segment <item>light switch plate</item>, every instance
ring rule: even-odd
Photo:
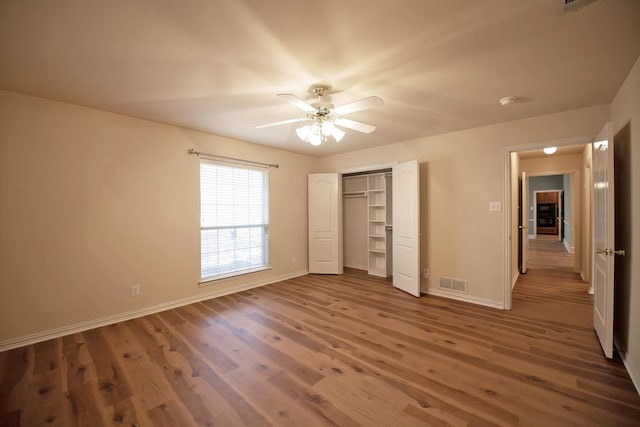
[[[500,212],[501,210],[501,202],[489,202],[489,211],[492,212]]]

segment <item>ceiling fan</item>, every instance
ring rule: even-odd
[[[376,127],[371,125],[342,117],[347,114],[383,105],[383,100],[376,96],[369,97],[337,107],[330,103],[323,100],[324,95],[329,91],[330,86],[324,85],[313,85],[309,91],[318,97],[317,101],[309,103],[292,94],[277,94],[281,98],[304,111],[307,114],[303,117],[259,125],[255,128],[263,128],[299,122],[312,122],[296,129],[296,133],[300,139],[313,145],[319,145],[331,136],[338,142],[344,137],[345,133],[339,126],[368,134],[374,131]]]

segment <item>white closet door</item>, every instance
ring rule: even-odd
[[[392,171],[393,187],[393,207],[392,211],[393,217],[393,285],[398,288],[415,296],[420,297],[419,252],[419,182],[418,161],[414,160],[394,166]]]
[[[336,173],[325,173],[323,174],[309,174],[308,179],[308,187],[309,273],[326,274],[343,274],[342,241],[341,176]]]

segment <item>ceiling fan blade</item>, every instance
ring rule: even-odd
[[[339,115],[344,115],[350,113],[380,106],[384,104],[384,101],[380,98],[376,96],[372,96],[354,102],[337,107],[332,110],[334,114]]]
[[[260,125],[256,125],[255,128],[258,129],[276,126],[292,123],[293,123],[310,120],[307,118],[295,118],[293,119],[289,119],[287,120],[270,123]]]
[[[373,132],[377,128],[371,125],[356,121],[344,118],[338,118],[333,122],[337,125],[364,133],[368,134]]]
[[[306,112],[310,112],[311,113],[316,112],[316,108],[306,102],[298,97],[292,94],[278,94],[277,96],[281,97],[281,98],[302,110]]]

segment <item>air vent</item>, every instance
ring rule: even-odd
[[[467,282],[466,280],[458,279],[454,279],[452,282],[452,289],[457,291],[466,293],[467,291]]]
[[[562,4],[562,13],[570,12],[574,12],[587,6],[597,0],[561,0]]]
[[[467,293],[467,281],[463,279],[452,278],[446,277],[439,277],[439,288],[462,293]]]
[[[452,279],[450,278],[444,277],[440,277],[439,282],[439,287],[445,289],[452,289]]]

